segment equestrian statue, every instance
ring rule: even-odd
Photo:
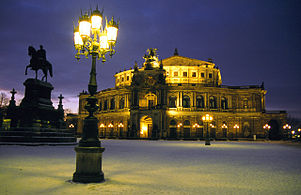
[[[26,66],[25,73],[26,76],[27,74],[27,69],[30,68],[35,71],[35,79],[37,79],[38,75],[38,70],[40,69],[42,70],[44,75],[43,76],[41,80],[47,82],[47,73],[49,70],[49,74],[52,78],[53,75],[52,70],[52,64],[48,61],[46,59],[46,51],[44,50],[42,45],[40,45],[40,48],[37,52],[33,46],[29,46],[28,49],[28,55],[31,56],[30,63],[30,64]]]

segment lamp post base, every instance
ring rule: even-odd
[[[210,143],[210,139],[206,139],[205,141],[205,145],[212,145]]]
[[[73,182],[86,183],[97,183],[104,182],[104,174],[102,171],[102,154],[105,149],[106,148],[100,147],[75,147],[76,155],[76,171],[73,175]]]

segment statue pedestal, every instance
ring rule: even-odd
[[[96,183],[103,182],[104,180],[104,174],[102,171],[102,153],[104,152],[105,148],[101,147],[75,147],[76,155],[76,171],[73,175],[73,180],[74,182],[87,183],[91,183],[95,182]]]
[[[57,121],[58,115],[52,104],[51,97],[51,91],[53,90],[53,86],[49,83],[34,79],[28,79],[24,82],[25,88],[25,95],[20,105],[20,120],[21,126],[28,127],[33,126],[34,121],[40,120],[41,121]]]
[[[53,105],[52,107],[51,96],[51,91],[53,90],[53,86],[50,83],[30,78],[31,79],[28,79],[23,83],[25,87],[25,96],[22,101],[21,106],[25,107],[32,106],[36,106],[45,108],[50,109],[54,109]]]

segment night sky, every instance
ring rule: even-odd
[[[22,97],[24,92],[23,82],[29,77],[34,77],[34,72],[30,70],[28,76],[24,75],[25,66],[29,64],[30,58],[27,54],[27,48],[31,45],[37,49],[41,43],[47,51],[47,59],[52,63],[54,71],[54,77],[47,80],[54,86],[52,96],[55,106],[58,101],[57,97],[61,92],[65,97],[63,106],[77,112],[78,94],[83,90],[87,90],[91,65],[91,57],[88,59],[82,58],[78,63],[74,57],[75,51],[73,44],[73,22],[77,23],[81,8],[85,10],[94,9],[98,3],[100,8],[104,7],[104,15],[108,17],[115,17],[120,18],[120,26],[116,48],[117,53],[104,64],[98,61],[97,68],[98,90],[114,87],[114,73],[133,67],[136,60],[141,67],[143,56],[147,48],[158,48],[159,58],[163,59],[173,55],[174,48],[178,48],[180,55],[202,60],[213,58],[215,63],[221,70],[223,85],[259,85],[264,81],[267,92],[266,99],[266,110],[287,110],[290,116],[301,118],[301,105],[299,100],[301,96],[300,62],[301,54],[301,0],[185,0],[104,0],[100,1],[74,0],[51,1],[41,0],[2,0],[0,7],[0,90],[4,92],[15,88],[18,92],[18,98]]]

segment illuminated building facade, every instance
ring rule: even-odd
[[[180,56],[176,49],[173,56],[167,58],[159,61],[156,53],[156,49],[149,49],[147,54],[144,55],[145,62],[141,68],[138,68],[136,63],[134,69],[124,71],[115,74],[115,87],[99,91],[96,96],[99,101],[99,109],[97,115],[99,122],[99,133],[100,137],[112,138],[141,138],[164,139],[203,139],[206,135],[206,127],[202,120],[202,116],[209,114],[214,118],[208,126],[210,138],[219,139],[253,138],[254,134],[259,138],[263,138],[278,139],[285,134],[281,128],[286,122],[287,115],[285,111],[276,111],[270,112],[265,110],[265,97],[266,91],[263,85],[239,86],[226,86],[222,85],[221,73],[217,66],[211,60],[205,61]],[[81,133],[83,119],[87,116],[87,112],[84,107],[87,94],[81,93],[79,97],[79,110],[78,133]],[[266,123],[272,127],[267,131],[264,127]]]

